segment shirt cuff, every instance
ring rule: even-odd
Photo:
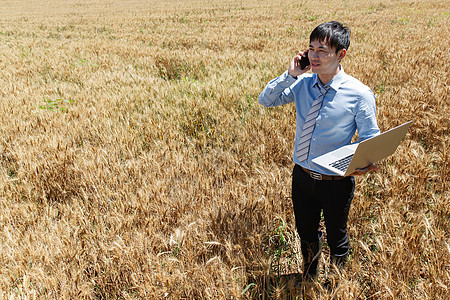
[[[288,87],[289,86],[291,85],[299,78],[296,78],[290,75],[288,75],[288,71],[285,71],[280,78],[280,80],[286,83]]]

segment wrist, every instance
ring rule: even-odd
[[[298,76],[294,74],[293,74],[289,71],[288,70],[288,75],[295,79],[296,81],[298,78]]]

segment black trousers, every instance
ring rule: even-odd
[[[347,224],[350,206],[354,195],[355,182],[353,177],[348,177],[341,180],[317,180],[310,177],[299,165],[295,165],[292,176],[292,198],[297,230],[302,241],[312,242],[317,241],[321,233],[319,226],[322,211],[324,217],[327,236],[327,241],[330,248],[331,255],[341,256],[347,254],[350,248],[347,232]]]

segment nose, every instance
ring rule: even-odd
[[[308,53],[310,60],[311,58],[316,59],[318,58],[318,54],[317,51],[315,51],[309,50],[309,53]]]

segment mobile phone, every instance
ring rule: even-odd
[[[308,52],[305,53],[306,56],[304,57],[302,56],[300,60],[300,66],[302,70],[306,68],[310,63],[308,56]]]

